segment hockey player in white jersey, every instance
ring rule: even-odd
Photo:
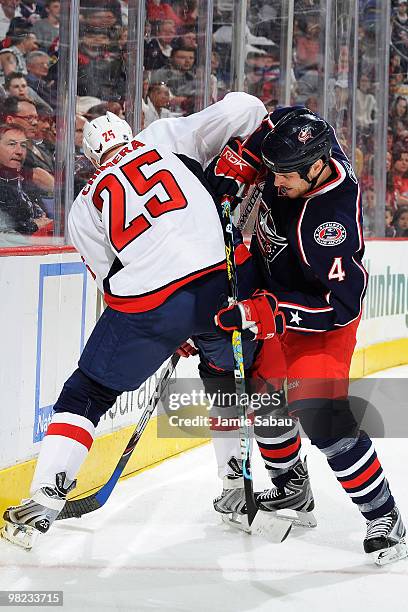
[[[95,278],[108,306],[97,323],[82,353],[78,367],[66,382],[54,407],[54,414],[41,447],[30,491],[32,498],[6,510],[3,537],[30,549],[34,535],[47,531],[64,506],[67,493],[75,486],[75,478],[92,445],[98,421],[123,391],[136,389],[163,364],[186,339],[195,336],[204,375],[234,370],[230,339],[217,330],[213,318],[227,289],[223,233],[215,202],[205,186],[203,168],[231,137],[246,137],[258,126],[266,112],[260,100],[242,93],[231,93],[222,101],[193,116],[156,121],[134,139],[127,123],[110,113],[87,124],[84,130],[84,152],[96,167],[96,172],[74,202],[69,217],[70,237]],[[242,242],[236,248],[241,300],[252,293],[251,258]],[[244,348],[246,366],[251,364],[257,344],[249,341]],[[220,476],[225,475],[230,468],[225,460],[220,467]],[[239,438],[235,455],[239,457]]]

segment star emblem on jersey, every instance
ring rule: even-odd
[[[300,323],[302,320],[303,319],[299,316],[299,312],[297,311],[294,312],[290,311],[291,318],[290,323],[295,323],[296,325],[300,325]]]
[[[341,224],[337,222],[327,222],[322,224],[317,227],[314,233],[314,240],[319,244],[323,246],[336,246],[342,243],[346,239],[347,233],[345,227]]]

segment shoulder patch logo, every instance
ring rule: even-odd
[[[346,239],[347,233],[345,228],[342,224],[335,222],[327,222],[322,224],[317,227],[314,233],[314,240],[319,244],[323,246],[336,246],[342,243]]]
[[[301,129],[299,132],[298,136],[298,140],[303,144],[305,144],[308,140],[312,138],[312,134],[311,129],[309,126],[305,126],[307,127]]]

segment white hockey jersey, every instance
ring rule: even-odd
[[[112,308],[127,312],[142,312],[159,306],[178,288],[225,265],[224,241],[219,217],[212,197],[197,177],[176,154],[197,161],[203,169],[231,137],[246,137],[258,127],[266,113],[264,105],[256,98],[244,93],[230,93],[221,101],[192,116],[158,120],[140,133],[93,176],[75,200],[69,215],[68,224],[71,239],[95,277],[99,288],[104,294],[106,303]]]

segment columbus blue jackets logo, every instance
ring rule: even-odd
[[[288,246],[288,242],[286,238],[278,235],[276,231],[276,227],[270,211],[262,199],[258,211],[258,215],[256,225],[256,232],[258,244],[263,255],[266,260],[267,265],[276,259],[284,249]]]
[[[300,130],[298,136],[298,140],[303,144],[305,144],[308,140],[312,138],[312,132],[310,127],[306,126]]]
[[[335,222],[327,222],[322,224],[317,227],[314,233],[314,238],[317,243],[323,246],[336,246],[342,243],[346,239],[347,233],[345,228],[342,224]]]

